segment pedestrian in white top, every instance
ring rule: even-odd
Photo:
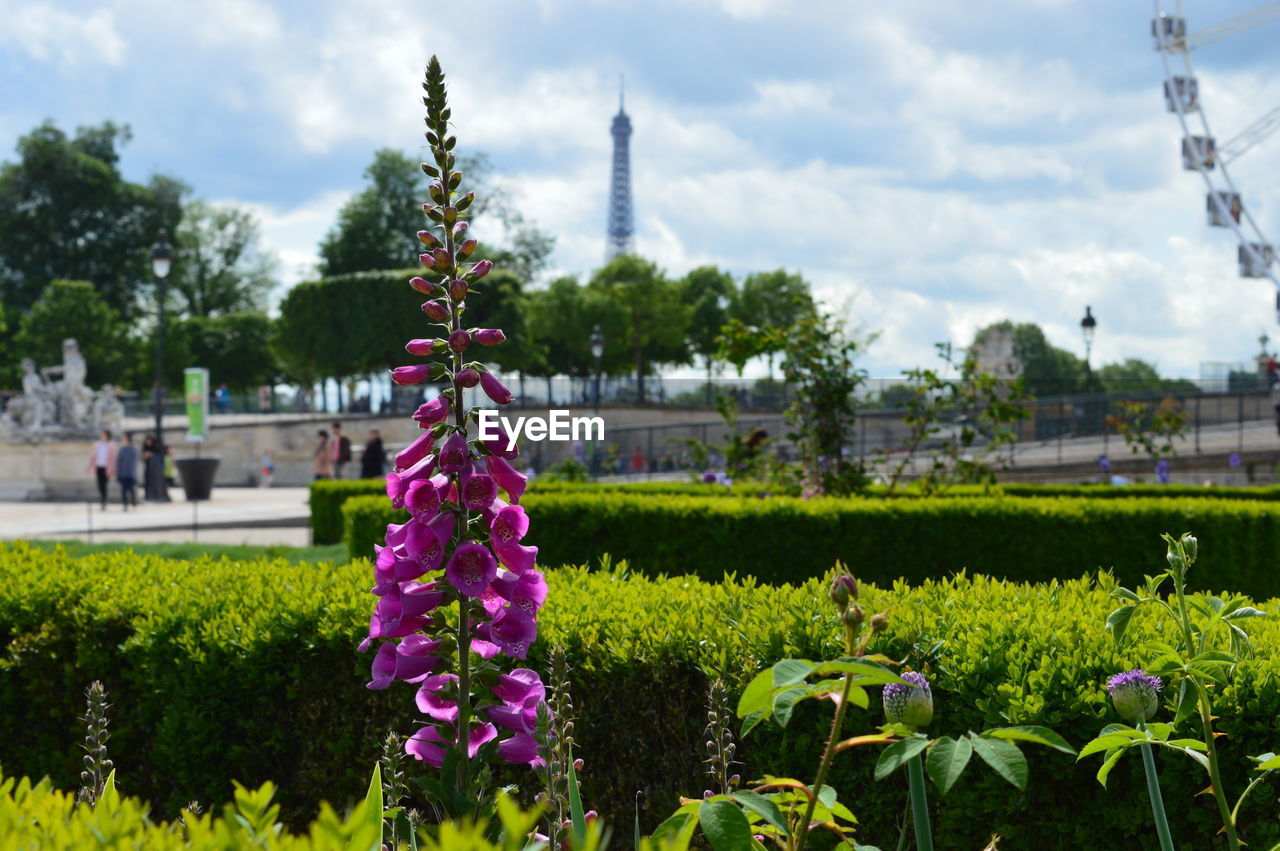
[[[88,471],[95,473],[101,504],[101,509],[106,511],[108,500],[108,484],[115,471],[116,450],[111,438],[110,430],[103,429],[100,434],[100,438],[94,445],[89,460]]]

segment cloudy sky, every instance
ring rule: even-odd
[[[602,261],[611,118],[617,107],[618,74],[626,74],[639,249],[674,275],[708,262],[741,274],[783,266],[803,272],[827,302],[880,336],[865,362],[874,376],[888,377],[929,359],[935,340],[968,341],[976,327],[1005,317],[1039,323],[1056,345],[1081,351],[1078,323],[1087,303],[1099,319],[1095,361],[1141,357],[1176,375],[1196,377],[1203,361],[1243,361],[1257,351],[1257,334],[1274,326],[1272,283],[1237,278],[1233,237],[1204,226],[1204,184],[1179,166],[1177,119],[1163,110],[1161,65],[1148,33],[1152,4],[1135,0],[871,3],[848,0],[477,0],[447,5],[425,0],[82,0],[0,0],[0,158],[10,158],[17,138],[48,117],[67,129],[110,119],[133,126],[122,167],[133,180],[160,171],[188,180],[200,196],[253,206],[289,284],[309,273],[320,240],[378,146],[422,151],[419,82],[426,56],[439,53],[449,78],[461,149],[486,151],[528,218],[556,236],[555,271],[586,274]],[[1279,21],[1195,53],[1206,111],[1221,142],[1280,102]],[[1232,174],[1264,233],[1280,227],[1280,136],[1232,164]],[[1187,12],[1193,32],[1258,4],[1188,0]]]

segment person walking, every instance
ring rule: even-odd
[[[272,455],[272,450],[268,449],[264,451],[262,459],[260,488],[269,488],[272,483],[275,467]]]
[[[331,442],[327,431],[322,429],[318,431],[318,442],[314,454],[314,461],[313,472],[316,480],[333,478],[333,460],[330,446]]]
[[[350,462],[352,457],[350,440],[342,431],[341,422],[334,422],[332,426],[333,430],[333,439],[330,447],[333,466],[333,478],[341,479],[346,464]]]
[[[137,508],[136,484],[138,461],[138,449],[133,445],[131,434],[126,432],[121,435],[121,443],[116,456],[116,476],[120,486],[123,510],[127,511],[130,505]]]
[[[151,501],[156,499],[155,485],[160,482],[160,478],[152,473],[154,458],[156,454],[156,443],[154,435],[148,434],[144,439],[141,449],[141,455],[144,489],[144,500]]]
[[[103,429],[100,433],[99,439],[92,448],[88,465],[88,471],[96,473],[96,481],[101,503],[101,509],[106,511],[108,503],[108,484],[115,469],[115,449],[109,430]]]
[[[361,457],[361,478],[367,479],[382,478],[385,473],[385,452],[379,429],[371,429]]]

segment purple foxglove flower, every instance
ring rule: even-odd
[[[493,263],[488,260],[482,260],[473,265],[473,266],[468,274],[471,281],[477,281],[486,276],[493,267]]]
[[[496,404],[502,405],[509,404],[512,400],[512,395],[508,389],[498,381],[498,379],[491,373],[487,372],[482,374],[480,380],[482,389],[491,400]]]
[[[469,509],[479,511],[484,509],[493,503],[497,495],[497,485],[489,475],[481,473],[470,475],[466,482],[461,484],[462,492],[461,496],[463,504]]]
[[[538,703],[546,699],[545,685],[541,682],[539,674],[531,669],[517,668],[506,674],[499,675],[497,684],[492,687],[493,694],[508,705],[523,705],[526,700],[536,696]]]
[[[457,741],[451,728],[447,730],[448,739],[442,736],[439,727],[434,725],[421,728],[406,742],[405,749],[406,753],[435,767],[439,767],[443,764],[445,752],[443,748]],[[492,724],[484,723],[472,728],[468,737],[468,756],[474,758],[482,746],[497,737],[496,729]]]
[[[933,718],[933,704],[930,684],[923,675],[915,672],[901,673],[901,677],[912,685],[893,683],[883,686],[883,700],[886,717],[891,723],[901,723],[914,728],[927,726]]]
[[[417,232],[417,236],[422,243],[424,245],[429,248],[435,248],[440,244],[437,238],[427,230],[421,230]]]
[[[460,352],[466,350],[470,344],[471,340],[470,334],[465,330],[459,329],[450,334],[448,340],[448,345],[450,349],[456,352]]]
[[[382,620],[382,637],[399,637],[415,632],[425,620],[424,616],[429,614],[438,608],[444,600],[445,595],[436,582],[422,583],[415,581],[407,581],[399,584],[399,588],[381,597],[376,608]],[[413,627],[410,621],[418,625]]]
[[[441,504],[440,495],[435,485],[429,480],[419,479],[410,484],[405,494],[404,502],[405,506],[414,516],[424,519],[429,519],[439,512]]]
[[[397,367],[391,371],[391,376],[394,383],[400,385],[416,385],[428,379],[430,371],[430,366],[426,364]]]
[[[1232,452],[1227,459],[1230,467],[1236,468],[1242,466],[1242,461],[1238,453]]]
[[[399,593],[399,583],[417,579],[428,569],[418,558],[409,556],[403,547],[380,547],[374,546],[377,554],[375,562],[375,585],[372,593],[382,596]]]
[[[537,706],[541,701],[530,698],[522,704],[504,704],[488,708],[485,713],[488,718],[498,726],[518,732],[532,733],[536,728],[536,720]]]
[[[526,732],[517,732],[516,734],[498,744],[498,756],[509,764],[527,764],[534,768],[539,768],[545,766],[545,760],[538,753],[538,745],[533,736]]]
[[[532,619],[544,603],[548,592],[545,577],[537,569],[530,569],[521,574],[508,573],[495,579],[494,588],[500,596],[509,602],[511,608],[522,612]]]
[[[393,680],[415,682],[427,677],[442,664],[443,660],[439,657],[431,654],[439,647],[439,642],[429,640],[422,636],[407,636],[398,647],[394,642],[384,643],[379,649],[373,661],[371,682],[366,687],[375,691],[387,688]],[[419,643],[411,643],[409,639],[420,639]]]
[[[450,401],[448,397],[443,395],[438,395],[432,400],[421,405],[412,416],[421,428],[426,428],[447,418],[450,412]]]
[[[426,316],[431,319],[438,322],[443,322],[449,320],[449,312],[447,307],[440,301],[433,300],[423,303],[421,308]]]
[[[1108,681],[1106,688],[1118,713],[1127,721],[1131,723],[1145,722],[1155,715],[1159,707],[1158,693],[1162,688],[1162,682],[1159,677],[1146,675],[1142,669],[1135,669],[1112,676]]]
[[[451,279],[448,285],[448,291],[451,299],[456,304],[462,301],[468,293],[468,287],[467,282],[461,279]]]
[[[524,475],[515,470],[508,462],[498,455],[491,455],[486,458],[486,467],[489,473],[500,487],[506,492],[513,503],[517,503],[525,491],[527,479]]]
[[[527,547],[520,544],[508,545],[503,546],[494,544],[494,552],[502,565],[517,575],[521,575],[534,567],[539,547]]]
[[[437,341],[433,339],[418,338],[410,340],[405,346],[406,351],[412,355],[423,356],[429,355],[433,353]]]
[[[504,610],[489,624],[489,635],[492,641],[497,644],[507,656],[518,659],[524,659],[531,644],[537,639],[537,622],[518,610],[509,608]]]
[[[420,293],[426,295],[431,295],[436,289],[435,285],[418,276],[410,278],[410,284],[411,288]]]
[[[385,531],[384,540],[388,547],[395,547],[403,544],[407,535],[410,522],[403,524],[388,524]]]
[[[446,566],[446,576],[450,584],[465,596],[476,597],[480,596],[497,575],[497,564],[487,547],[474,542],[469,542],[458,545]]]
[[[386,474],[386,493],[391,502],[393,507],[398,509],[403,507],[404,503],[404,495],[408,485],[395,473]]]
[[[428,523],[414,522],[409,527],[403,547],[406,555],[415,560],[423,572],[438,569],[443,560],[445,549],[452,536],[456,521],[452,513],[441,513]]]
[[[493,457],[509,459],[518,457],[519,453],[518,446],[513,445],[508,450],[509,437],[505,429],[499,424],[490,431],[496,435],[495,439],[488,440],[482,440],[483,444]]]
[[[469,454],[465,435],[461,432],[453,432],[445,442],[439,455],[439,467],[442,472],[449,473],[457,473],[468,460]]]
[[[484,659],[492,659],[500,653],[501,649],[498,645],[483,638],[473,638],[471,642],[471,650]],[[487,636],[488,624],[477,625],[477,631],[483,631]]]
[[[459,371],[456,376],[457,383],[463,387],[468,388],[476,386],[480,380],[480,374],[474,369],[466,368]]]
[[[501,508],[494,516],[490,524],[490,532],[495,546],[506,546],[516,544],[523,539],[529,528],[529,520],[522,507],[516,505]]]
[[[434,435],[428,432],[419,436],[407,447],[396,454],[394,462],[396,471],[401,471],[417,463],[431,453],[434,447]]]
[[[414,700],[421,711],[435,720],[454,724],[458,717],[457,701],[444,699],[439,693],[446,687],[457,683],[459,678],[451,673],[435,676],[428,676],[423,680]]]
[[[474,338],[477,343],[484,346],[494,346],[504,342],[506,338],[504,332],[500,329],[479,329],[474,333]]]

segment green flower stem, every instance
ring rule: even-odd
[[[1140,745],[1145,771],[1148,791],[1152,809],[1153,817],[1162,851],[1175,851],[1166,815],[1155,762],[1151,746],[1144,742]],[[1140,731],[1145,731],[1145,724],[1138,722],[1137,727]]]
[[[918,754],[907,763],[912,816],[914,827],[917,851],[933,851],[933,845],[922,759]]]

